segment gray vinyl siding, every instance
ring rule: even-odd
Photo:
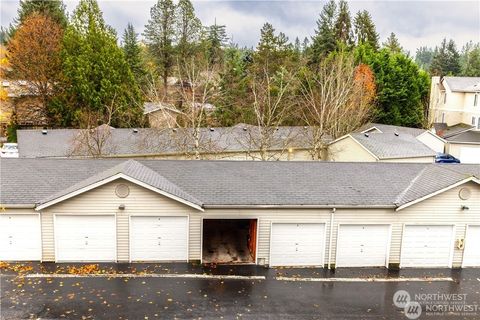
[[[127,181],[115,181],[41,211],[42,242],[43,261],[55,261],[54,230],[53,214],[107,214],[116,215],[117,227],[117,261],[129,261],[129,215],[171,215],[189,216],[189,260],[201,260],[202,218],[258,218],[258,241],[257,254],[258,262],[268,264],[270,245],[270,234],[271,224],[277,222],[300,222],[322,223],[326,224],[325,255],[325,263],[328,263],[330,237],[330,209],[206,209],[204,213]],[[400,263],[402,235],[405,224],[455,224],[455,247],[453,259],[453,267],[461,266],[464,251],[457,248],[456,241],[465,238],[466,224],[480,224],[480,186],[472,182],[452,189],[397,212],[392,209],[337,209],[334,215],[331,262],[335,263],[338,224],[390,224],[392,228],[391,243],[389,253],[389,263]],[[115,186],[120,183],[126,183],[130,188],[130,195],[123,200],[115,195]],[[461,200],[458,195],[460,188],[469,188],[472,192],[470,200]],[[5,213],[36,213],[32,210],[7,209]],[[125,204],[125,210],[118,210],[120,204]],[[470,210],[461,210],[462,205],[468,206]]]

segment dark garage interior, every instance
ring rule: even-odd
[[[251,263],[255,263],[256,249],[257,219],[203,219],[203,248],[202,257],[204,263],[234,264]]]

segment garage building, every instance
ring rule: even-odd
[[[237,263],[276,266],[347,267],[480,267],[480,166],[400,163],[265,162],[205,161],[28,159],[2,159],[0,163],[1,185],[0,199],[3,209],[0,213],[0,260],[12,261],[101,262],[153,262],[198,261],[205,263]]]

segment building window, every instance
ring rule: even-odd
[[[477,129],[480,129],[480,117],[478,117],[477,120]]]
[[[474,127],[476,123],[476,119],[473,115],[471,122],[471,123]]]
[[[477,106],[478,104],[479,95],[477,92],[474,96],[474,106]]]
[[[447,98],[447,94],[445,91],[444,98],[444,104],[446,104]]]
[[[442,119],[441,123],[445,123],[445,112],[442,112]]]

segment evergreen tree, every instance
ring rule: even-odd
[[[140,93],[132,73],[129,68],[122,49],[118,47],[115,33],[111,27],[106,24],[96,1],[92,0],[81,0],[73,13],[71,24],[67,29],[64,37],[63,56],[63,69],[66,80],[67,94],[68,99],[72,104],[69,113],[73,113],[73,125],[93,125],[95,121],[109,123],[113,126],[132,126],[140,124],[140,120],[142,112]],[[69,118],[72,114],[65,114],[63,118]]]
[[[452,40],[448,41],[444,38],[440,46],[435,48],[434,55],[430,67],[430,73],[433,75],[459,75],[461,71],[460,62],[460,56],[456,48],[455,42]]]
[[[172,0],[158,0],[158,2],[151,8],[150,13],[151,16],[145,28],[144,35],[149,51],[154,58],[159,72],[163,78],[164,87],[166,90],[168,77],[171,75],[174,62],[174,49],[176,17],[175,16],[175,6]]]
[[[432,61],[434,52],[432,49],[425,46],[421,46],[423,47],[418,48],[416,52],[415,58],[415,62],[416,62],[418,66],[424,70],[428,70]]]
[[[127,62],[133,74],[139,83],[141,82],[144,77],[146,73],[143,64],[141,56],[141,49],[138,42],[138,34],[136,33],[132,24],[128,23],[127,27],[124,32],[122,39],[123,49],[125,56]]]
[[[392,32],[385,42],[383,44],[383,48],[385,48],[395,53],[401,53],[403,50],[395,34]]]
[[[323,8],[319,18],[316,23],[317,23],[317,29],[315,30],[315,34],[312,38],[312,42],[310,62],[315,64],[319,62],[329,53],[335,50],[336,46],[335,31],[335,27],[337,6],[335,0],[331,0],[325,4]]]
[[[21,24],[32,12],[37,12],[49,17],[59,24],[64,28],[66,27],[67,23],[67,18],[65,12],[65,6],[61,0],[21,0],[17,12],[18,17],[14,21],[15,25]]]
[[[367,44],[376,51],[379,47],[378,40],[379,42],[379,37],[372,19],[368,11],[365,10],[357,12],[354,21],[354,26],[355,40],[357,45]]]
[[[271,24],[267,22],[263,26],[260,32],[261,34],[257,49],[254,55],[255,68],[257,72],[262,73],[266,72],[271,75],[278,71],[280,67],[287,67],[290,63],[289,58],[293,56],[294,49],[289,46],[288,38],[285,34],[281,32],[277,35],[275,34],[275,30]]]
[[[215,20],[214,24],[207,28],[207,38],[206,40],[209,59],[211,64],[220,64],[223,60],[223,47],[228,43],[228,38],[226,32],[226,25],[217,25]]]
[[[189,57],[192,56],[195,50],[195,47],[200,38],[202,30],[202,25],[200,20],[196,17],[194,8],[190,0],[179,0],[176,10],[177,30],[176,30],[178,42],[177,49],[180,61],[183,61]]]
[[[352,26],[350,12],[348,7],[348,3],[344,0],[340,0],[338,7],[338,13],[337,18],[335,24],[335,37],[336,41],[344,45],[349,46],[353,43],[352,38]]]
[[[361,47],[357,49],[357,55],[361,55],[361,61],[369,65],[375,73],[375,80],[377,89],[376,110],[374,116],[376,122],[388,124],[413,127],[421,127],[424,122],[424,109],[428,106],[424,105],[429,93],[430,85],[429,75],[418,67],[409,57],[402,53],[398,53],[386,48],[376,52],[371,49],[366,49]]]
[[[465,76],[476,77],[480,77],[480,43],[474,44],[471,42],[466,44],[463,48],[461,56],[461,63],[462,75]]]

